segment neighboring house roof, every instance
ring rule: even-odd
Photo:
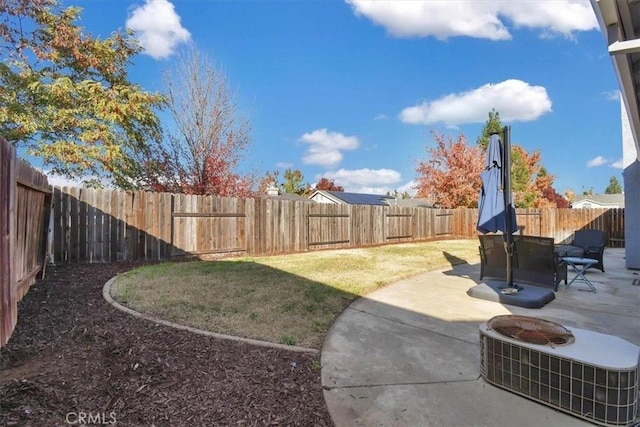
[[[411,207],[424,207],[429,208],[434,206],[428,199],[397,199],[392,196],[379,194],[370,194],[317,190],[309,197],[312,199],[318,199],[322,196],[334,203],[339,204],[369,205],[386,206]]]
[[[429,208],[433,208],[433,204],[430,200],[422,198],[404,199],[396,199],[393,198],[384,200],[391,206],[406,207],[414,208],[417,207]]]
[[[297,194],[289,193],[281,193],[283,194],[273,195],[266,195],[262,196],[263,198],[278,199],[284,200],[299,201],[306,201],[308,202],[313,201],[308,198]]]
[[[337,204],[347,204],[370,205],[388,206],[384,199],[393,199],[393,197],[379,194],[372,194],[354,193],[333,191],[319,190],[315,190],[310,197],[312,200],[320,195],[325,197],[333,202]]]
[[[590,205],[594,207],[617,207],[624,208],[624,194],[596,194],[592,195],[578,196],[572,203],[571,206],[574,207],[581,207],[585,205]]]

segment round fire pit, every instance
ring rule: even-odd
[[[563,326],[557,323],[533,317],[514,315],[503,315],[494,317],[487,322],[487,327],[504,336],[524,342],[532,344],[557,346],[560,345],[567,345],[575,342],[575,337],[571,332]]]

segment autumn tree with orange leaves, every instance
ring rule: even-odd
[[[341,186],[335,184],[334,180],[323,177],[322,177],[315,186],[316,191],[317,190],[334,191],[340,192],[344,192],[344,188]]]
[[[477,208],[481,185],[480,174],[484,168],[484,156],[481,147],[468,145],[465,136],[460,133],[455,141],[451,136],[438,133],[434,131],[432,135],[436,146],[427,147],[428,159],[419,161],[416,169],[417,175],[416,182],[417,197],[431,199],[435,206],[443,208],[456,208],[460,207]]]

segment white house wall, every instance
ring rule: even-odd
[[[328,198],[323,195],[318,193],[319,194],[315,194],[311,199],[316,202],[321,203],[325,203],[336,204],[334,201]]]
[[[621,102],[622,131],[623,147],[623,179],[625,195],[625,260],[627,268],[636,269],[640,269],[640,219],[640,184],[640,163],[638,159],[638,152],[631,129],[625,104]]]
[[[622,104],[623,159],[624,165],[623,175],[625,198],[625,258],[627,268],[640,269],[640,200],[640,162],[638,158],[640,151],[640,81],[636,80],[638,71],[637,66],[640,61],[640,33],[640,3],[636,0],[590,0],[604,37],[621,92]]]

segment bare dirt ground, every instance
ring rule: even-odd
[[[231,425],[250,426],[277,425],[330,426],[331,421],[322,396],[318,356],[273,349],[211,338],[162,326],[129,316],[106,303],[101,294],[104,283],[114,275],[137,266],[128,262],[109,265],[70,265],[48,268],[45,280],[37,282],[19,304],[19,319],[15,332],[5,347],[0,350],[0,426],[63,426],[83,420],[88,424],[132,426],[216,426]]]

